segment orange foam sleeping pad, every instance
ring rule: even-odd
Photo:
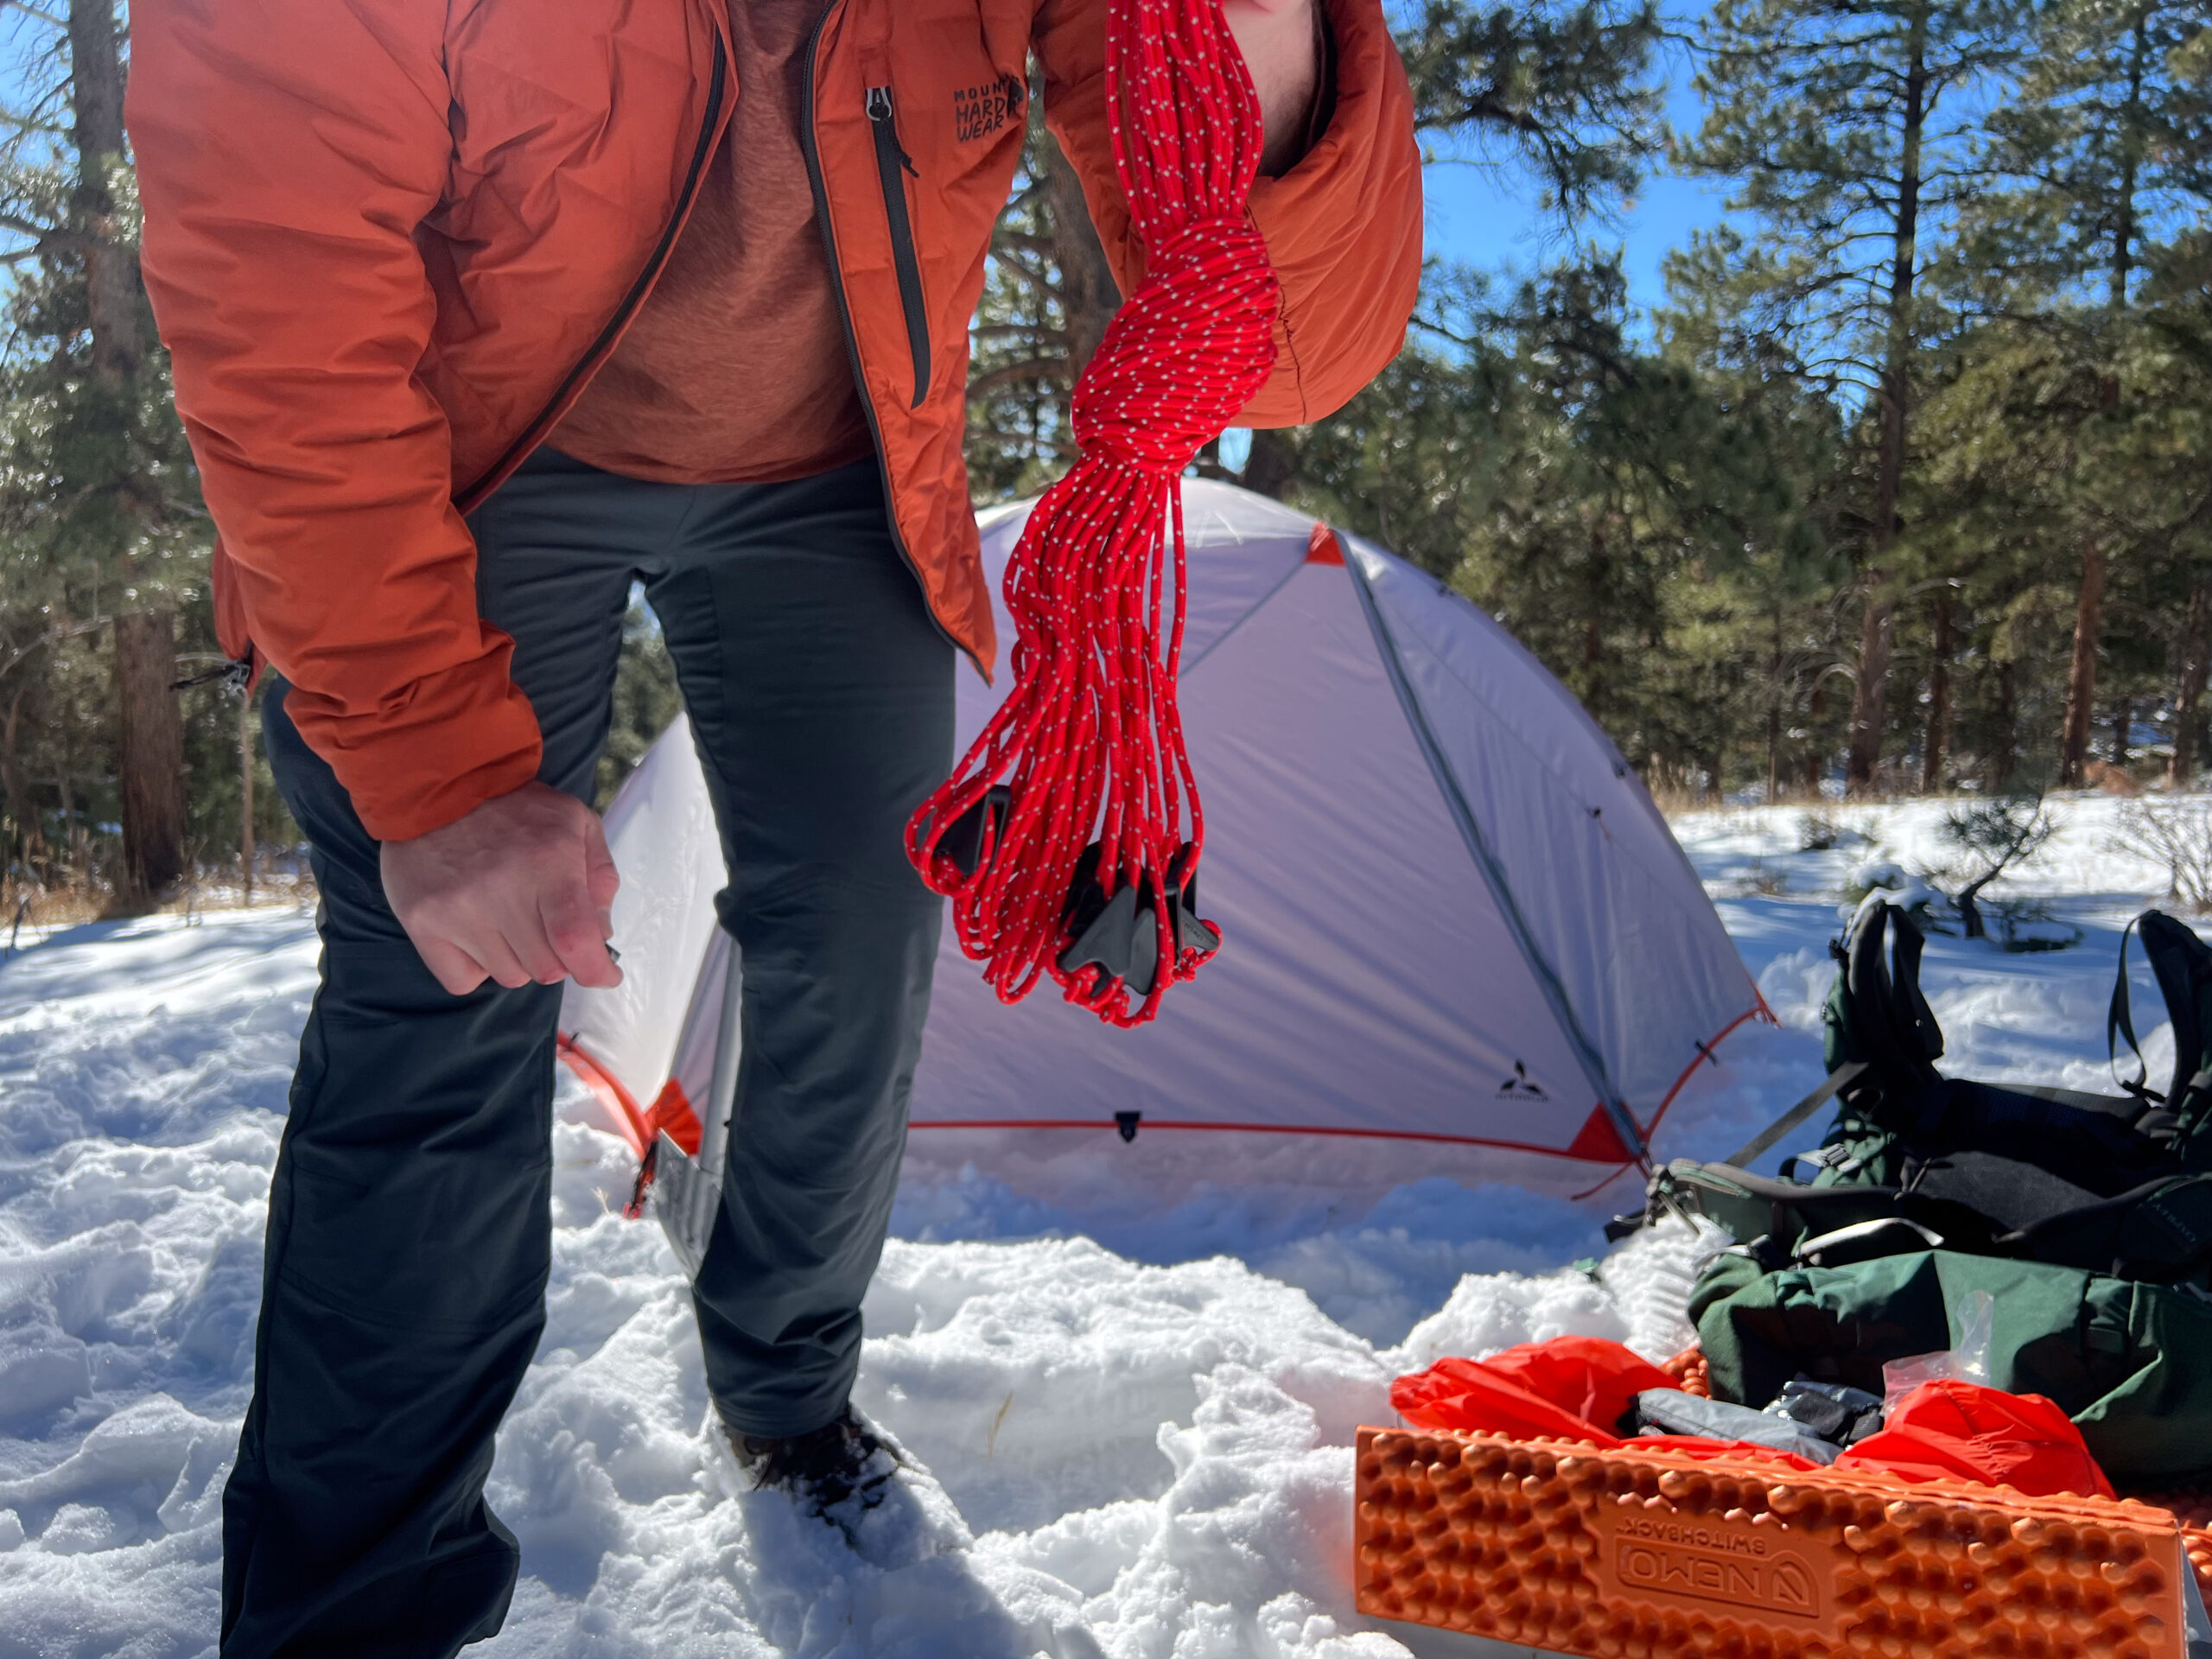
[[[2182,1527],[2171,1511],[2132,1500],[2038,1497],[1953,1480],[1914,1483],[1878,1472],[1826,1470],[1811,1476],[1756,1457],[1703,1459],[1637,1448],[1375,1427],[1358,1432],[1353,1573],[1360,1611],[1594,1659],[2181,1659],[2184,1643],[2182,1573],[2190,1570]]]
[[[2144,1489],[2123,1490],[2120,1495],[2172,1512],[2181,1525],[2184,1548],[2195,1571],[2204,1599],[2212,1604],[2212,1490],[2200,1485],[2166,1490]],[[1661,1369],[1675,1376],[1684,1391],[1700,1397],[1711,1397],[1709,1366],[1699,1347],[1694,1344],[1661,1364]]]

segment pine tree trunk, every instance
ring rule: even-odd
[[[2103,543],[2093,535],[2084,544],[2062,745],[2060,782],[2063,787],[2079,787],[2088,753],[2094,721],[2097,658],[2101,642],[2102,596],[2108,558]],[[2108,417],[2119,410],[2121,389],[2116,369],[2119,327],[2127,307],[2136,213],[2137,165],[2133,145],[2125,149],[2107,270],[2106,367],[2099,380],[2099,407]],[[2140,128],[2142,82],[2147,58],[2147,7],[2137,16],[2125,118],[2132,128]],[[2125,724],[2131,709],[2123,699],[2121,724],[2113,735],[2114,764],[2125,766],[2129,743]]]
[[[32,801],[22,772],[18,743],[22,705],[29,687],[27,680],[19,683],[10,701],[4,722],[0,724],[0,786],[4,786],[10,815],[14,825],[16,838],[26,860],[37,859],[43,849],[36,807]]]
[[[1821,724],[1824,714],[1822,688],[1817,677],[1809,691],[1808,702],[1807,728],[1811,736],[1811,742],[1805,756],[1805,784],[1809,795],[1816,802],[1820,799],[1824,756],[1821,749]]]
[[[1991,770],[1990,786],[1993,793],[2000,793],[2009,785],[2013,773],[2018,747],[2016,679],[2014,664],[2009,659],[1998,664],[1998,724],[1999,741]]]
[[[145,349],[137,250],[116,216],[110,177],[124,165],[125,152],[124,115],[124,78],[111,0],[70,0],[68,13],[72,97],[78,177],[71,199],[72,216],[86,245],[88,321],[94,375],[103,382],[126,391],[144,365]]]
[[[1585,586],[1587,603],[1583,632],[1581,699],[1592,717],[1603,722],[1605,707],[1605,657],[1603,638],[1607,568],[1607,542],[1603,523],[1592,527],[1590,579]]]
[[[2094,721],[2096,672],[2106,562],[2102,543],[2093,539],[2085,549],[2079,585],[2058,780],[2062,788],[2076,788],[2082,785]]]
[[[89,880],[90,871],[87,839],[83,819],[77,810],[71,775],[66,766],[59,775],[58,786],[63,818],[64,842],[68,868],[73,879],[79,881]]]
[[[122,724],[120,786],[125,870],[130,890],[137,897],[157,896],[175,886],[185,873],[186,810],[181,763],[181,723],[176,694],[171,688],[176,676],[173,613],[153,609],[118,617],[115,623],[115,683]]]
[[[1951,593],[1946,588],[1939,588],[1936,594],[1929,707],[1924,734],[1921,788],[1923,794],[1936,794],[1942,787],[1949,721],[1949,662],[1953,648]]]
[[[1122,299],[1110,264],[1089,216],[1078,174],[1048,132],[1041,142],[1046,188],[1051,200],[1054,256],[1059,276],[1058,296],[1069,334],[1070,386],[1095,353]]]
[[[241,810],[240,854],[244,904],[250,908],[254,896],[256,854],[254,821],[255,752],[252,727],[252,698],[250,690],[240,698],[238,746]]]
[[[1281,500],[1285,498],[1299,474],[1298,454],[1281,430],[1272,429],[1254,429],[1251,432],[1251,448],[1241,480],[1245,487]]]
[[[1773,805],[1779,800],[1781,789],[1781,769],[1780,760],[1783,719],[1778,664],[1773,669],[1766,725],[1766,774],[1764,804]]]
[[[1847,794],[1857,796],[1872,791],[1879,762],[1892,644],[1893,602],[1870,595],[1864,615],[1852,708],[1846,779]],[[1871,573],[1876,582],[1882,580],[1879,570]]]
[[[2132,696],[2124,695],[2119,699],[2114,710],[2112,765],[2122,769],[2127,768],[2131,757],[2131,734],[2135,705]]]
[[[1910,30],[1902,124],[1897,219],[1892,228],[1892,258],[1887,310],[1888,340],[1878,398],[1878,438],[1866,611],[1853,701],[1846,787],[1853,795],[1870,791],[1874,785],[1883,741],[1894,602],[1885,596],[1890,553],[1894,546],[1905,459],[1912,359],[1917,339],[1914,306],[1922,145],[1927,109],[1926,6],[1915,5]]]
[[[2176,695],[2173,747],[2166,779],[2170,788],[2188,788],[2194,776],[2197,758],[2198,706],[2205,693],[2209,671],[2208,650],[2212,648],[2212,577],[2202,578],[2192,587],[2184,624],[2179,681]]]
[[[85,247],[87,319],[92,379],[111,399],[111,418],[127,426],[132,422],[147,346],[137,254],[117,212],[110,180],[124,164],[124,70],[111,0],[69,0],[67,24],[77,177],[71,198],[71,218]],[[164,605],[117,618],[115,644],[125,872],[129,883],[141,893],[158,893],[181,878],[185,867],[181,725],[171,683],[175,677],[174,615]],[[115,480],[125,500],[132,499],[130,479]]]

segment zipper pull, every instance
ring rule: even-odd
[[[918,170],[897,139],[890,86],[883,86],[866,88],[866,108],[868,119],[880,129],[878,138],[880,143],[887,141],[901,168],[911,176],[918,177]]]

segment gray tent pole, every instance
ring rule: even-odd
[[[701,1177],[692,1198],[696,1209],[692,1218],[692,1235],[702,1246],[711,1232],[715,1209],[721,1198],[741,1047],[741,1034],[742,975],[741,953],[734,939],[728,938],[725,980],[717,1030],[717,1044],[698,1159]]]
[[[1525,961],[1630,1159],[1649,1169],[1651,1157],[1643,1131],[1611,1080],[1603,1056],[1581,1024],[1560,978],[1545,957],[1529,929],[1502,868],[1488,846],[1478,821],[1437,740],[1404,665],[1395,637],[1357,553],[1346,545],[1344,564],[1366,617],[1382,664],[1441,796]]]
[[[716,1031],[717,1046],[706,1097],[698,1103],[701,1124],[698,1157],[685,1154],[664,1128],[654,1144],[654,1210],[688,1276],[695,1278],[708,1248],[721,1195],[741,1047],[741,958],[734,940],[726,936],[725,977]]]

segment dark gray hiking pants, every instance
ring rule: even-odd
[[[733,1427],[772,1436],[819,1427],[842,1408],[858,1363],[861,1304],[888,1224],[940,915],[902,854],[903,822],[951,764],[953,662],[890,537],[874,461],[785,484],[683,487],[629,480],[543,452],[475,514],[482,613],[516,639],[512,670],[544,732],[543,780],[587,798],[607,726],[621,625],[632,579],[643,582],[664,629],[702,758],[731,877],[719,911],[743,951],[743,1052],[724,1198],[695,1294],[710,1392]],[[274,683],[264,708],[270,758],[321,883],[322,982],[308,1022],[271,1192],[254,1391],[225,1501],[225,1659],[274,1655],[445,1656],[499,1628],[517,1574],[518,1546],[482,1499],[495,1432],[537,1344],[550,1264],[550,1128],[558,986],[446,994],[424,968],[385,902],[374,842],[328,767],[301,742]]]

